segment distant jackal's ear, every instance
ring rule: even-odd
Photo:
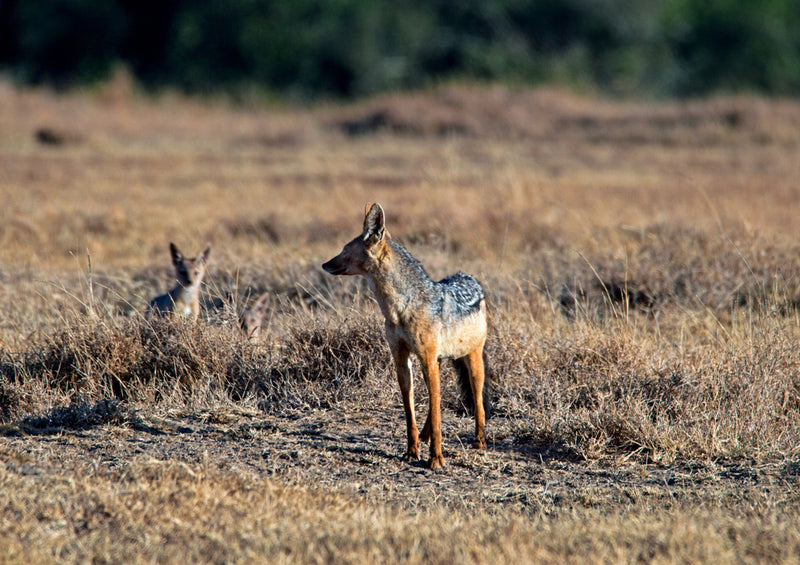
[[[270,302],[270,292],[263,292],[257,299],[252,308],[255,311],[262,315],[265,313]]]
[[[202,252],[199,257],[199,261],[202,263],[206,263],[207,260],[210,253],[210,247],[211,249],[210,243]]]
[[[179,249],[174,243],[170,242],[170,252],[173,263],[177,264],[183,261],[183,256]]]
[[[376,243],[384,237],[385,231],[385,219],[384,212],[380,205],[376,203],[371,206],[367,212],[364,221],[363,236],[370,243]]]

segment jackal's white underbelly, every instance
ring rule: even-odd
[[[439,356],[455,358],[463,357],[472,351],[485,340],[487,327],[485,311],[482,307],[481,310],[467,316],[449,325],[441,327],[439,339]]]

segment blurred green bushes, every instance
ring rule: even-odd
[[[525,82],[557,82],[597,88],[619,95],[677,96],[698,95],[716,91],[752,91],[778,95],[800,94],[800,2],[793,0],[405,0],[398,2],[375,0],[36,0],[0,0],[0,66],[21,82],[67,86],[102,80],[122,61],[142,83],[152,88],[175,86],[190,92],[233,92],[255,88],[302,100],[323,97],[351,97],[399,88],[413,88],[452,78]]]

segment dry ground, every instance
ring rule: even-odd
[[[0,535],[10,562],[256,561],[300,562],[797,562],[800,558],[800,362],[797,355],[800,294],[800,246],[794,230],[800,207],[800,105],[791,101],[738,98],[656,104],[615,103],[562,91],[453,86],[426,93],[389,96],[345,107],[249,109],[170,96],[143,99],[120,80],[97,92],[61,95],[0,85],[0,312]],[[358,232],[367,200],[384,204],[389,229],[438,279],[460,268],[481,278],[491,299],[494,414],[487,425],[490,447],[484,454],[470,449],[472,423],[460,405],[450,373],[445,373],[443,430],[446,468],[437,474],[399,459],[405,443],[402,412],[377,309],[362,281],[330,278],[318,266]],[[149,322],[140,315],[148,300],[170,285],[169,240],[191,254],[212,243],[211,262],[199,327]],[[260,339],[248,342],[236,331],[236,311],[265,289],[274,295],[268,326]],[[425,406],[424,383],[417,381],[417,402]]]

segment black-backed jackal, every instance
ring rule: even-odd
[[[264,292],[249,306],[243,310],[239,318],[241,331],[249,338],[253,338],[259,335],[270,303],[270,292]]]
[[[473,400],[475,423],[474,448],[486,448],[484,428],[485,423],[484,390],[485,371],[483,351],[487,333],[486,300],[481,285],[474,277],[460,272],[437,282],[432,281],[419,262],[410,255],[406,249],[391,239],[385,227],[385,214],[379,204],[373,204],[366,212],[362,234],[347,244],[339,255],[322,265],[323,269],[332,275],[362,275],[366,277],[385,318],[385,333],[393,357],[403,401],[407,430],[408,446],[404,457],[407,461],[420,459],[419,443],[430,440],[430,468],[435,469],[442,466],[439,358],[452,358],[467,366],[469,371],[459,371],[461,380],[469,380],[469,387],[461,386]],[[429,392],[430,406],[426,421],[420,435],[416,424],[410,358],[412,353],[418,356]]]
[[[170,253],[175,270],[176,286],[167,293],[154,298],[150,303],[148,309],[148,314],[152,315],[184,317],[192,321],[196,320],[200,312],[199,297],[200,289],[206,270],[206,262],[211,249],[208,245],[197,258],[185,258],[174,243],[170,243]]]

